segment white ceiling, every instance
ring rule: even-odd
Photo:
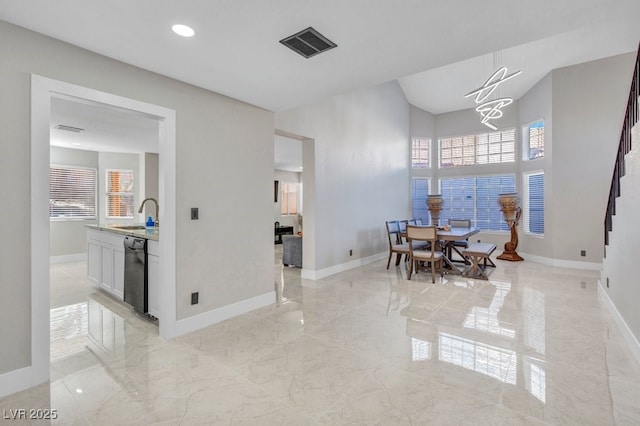
[[[65,97],[58,96],[52,98],[51,108],[50,137],[50,144],[54,146],[103,152],[141,153],[145,152],[158,153],[159,149],[159,121],[155,118],[149,117],[137,112],[112,106]],[[84,129],[84,131],[77,133],[64,130],[56,129],[59,124]]]
[[[307,0],[184,0],[180,2],[158,2],[154,0],[112,0],[108,2],[78,2],[74,0],[1,0],[0,8],[1,19],[110,57],[277,112],[361,87],[397,80],[410,103],[435,114],[474,107],[473,100],[463,96],[482,85],[497,67],[507,66],[510,71],[523,70],[521,75],[500,86],[501,95],[519,98],[552,69],[636,50],[640,37],[640,0],[493,0],[489,2],[419,0],[313,1]],[[76,102],[70,99],[58,99],[53,102],[52,144],[77,148],[72,142],[82,143],[81,149],[127,152],[157,152],[157,121],[127,111]],[[339,46],[306,60],[278,42],[282,39],[311,25]],[[276,168],[294,171],[302,166],[297,145],[276,138]],[[176,23],[188,24],[196,30],[196,37],[187,39],[176,36],[169,28]],[[56,123],[85,128],[84,132],[75,134],[54,129]]]
[[[433,112],[472,107],[470,99],[464,104],[454,102],[461,96],[484,82],[493,69],[493,51],[498,58],[514,59],[513,65],[497,61],[501,65],[524,69],[523,77],[510,80],[510,90],[519,93],[555,66],[635,50],[640,34],[640,0],[494,0],[490,1],[380,0],[353,1],[327,0],[320,2],[305,0],[187,0],[172,2],[152,0],[111,0],[107,2],[79,2],[75,0],[1,0],[0,19],[40,32],[113,58],[236,98],[272,111],[278,111],[312,102],[353,89],[399,79],[410,102]],[[312,25],[339,46],[309,59],[302,58],[277,41]],[[196,36],[187,40],[174,35],[169,28],[175,23],[188,24],[196,30]]]

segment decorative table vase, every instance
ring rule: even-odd
[[[516,249],[518,245],[518,238],[517,227],[521,213],[521,209],[519,205],[519,197],[517,193],[505,193],[503,194],[499,194],[498,203],[500,209],[504,216],[506,222],[510,228],[510,241],[504,244],[504,251],[501,255],[497,256],[498,259],[512,261],[520,261],[525,260],[517,254]]]
[[[440,214],[444,204],[444,201],[441,195],[428,195],[426,202],[431,218],[431,225],[438,226],[439,222]]]

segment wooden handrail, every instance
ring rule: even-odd
[[[639,115],[638,97],[640,96],[640,44],[638,47],[634,71],[632,80],[624,119],[611,183],[607,206],[604,223],[604,237],[605,245],[609,245],[609,233],[612,229],[612,218],[616,213],[616,199],[621,195],[620,186],[620,179],[626,174],[625,155],[632,149],[632,129],[638,121]]]

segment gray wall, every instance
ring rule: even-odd
[[[549,258],[601,263],[603,255],[603,223],[610,183],[633,70],[635,54],[626,54],[552,71],[553,101],[553,152],[552,157],[553,189],[549,206],[553,223],[552,248]],[[580,250],[586,250],[588,256],[580,258]]]
[[[92,220],[54,220],[50,221],[50,256],[63,256],[86,253],[87,248],[86,239],[86,224],[96,224],[98,219]],[[57,165],[75,166],[93,168],[98,172],[99,162],[98,152],[58,147],[50,147],[50,164]],[[100,178],[99,173],[97,179],[99,186]]]
[[[159,158],[158,154],[152,153],[144,153],[144,191],[140,195],[142,199],[151,197],[156,199],[160,203],[164,202],[159,199]],[[155,206],[152,201],[145,205],[144,214],[141,220],[143,220],[152,214],[155,218]]]
[[[315,209],[314,226],[318,231],[314,237],[315,253],[314,266],[319,270],[383,252],[388,248],[383,224],[385,220],[407,217],[410,198],[407,189],[409,177],[407,163],[409,156],[409,106],[397,82],[385,84],[340,95],[315,104],[276,113],[276,129],[314,139],[316,171],[309,170],[305,162],[304,174],[305,183],[308,173],[315,173]],[[304,183],[306,204],[308,184]],[[311,264],[305,255],[305,267]],[[353,250],[353,256],[349,257],[349,250]]]
[[[3,210],[3,219],[0,223],[0,235],[12,244],[2,244],[0,255],[0,323],[13,325],[0,328],[0,374],[28,366],[30,362],[30,191],[30,77],[31,73],[174,109],[177,117],[176,189],[177,207],[176,235],[177,241],[176,268],[178,320],[273,291],[272,195],[274,118],[271,112],[113,60],[0,21],[0,57],[4,58],[0,71],[0,178],[13,184],[2,188],[2,199],[14,208]],[[189,207],[200,207],[200,221],[190,221]],[[190,306],[191,291],[200,291],[200,304]]]
[[[626,169],[626,174],[621,180],[621,197],[616,200],[616,213],[613,217],[613,229],[609,235],[609,245],[606,249],[606,257],[603,263],[603,269],[601,277],[601,289],[605,291],[636,340],[635,349],[636,359],[640,353],[640,347],[637,343],[640,339],[640,311],[637,304],[640,299],[640,288],[637,275],[638,266],[637,247],[640,236],[640,226],[638,226],[638,211],[640,211],[640,124],[634,127],[632,144],[633,150],[625,157]]]

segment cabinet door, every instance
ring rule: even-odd
[[[148,288],[148,313],[154,317],[159,318],[159,294],[160,276],[159,257],[154,255],[149,254],[147,258]]]
[[[110,245],[102,245],[101,248],[101,272],[100,287],[113,294],[114,284],[113,280],[114,260],[114,251]]]
[[[120,300],[124,300],[124,251],[123,247],[113,248],[113,294]]]
[[[101,277],[101,247],[100,242],[89,238],[88,243],[87,272],[88,278],[97,285],[100,283]]]

